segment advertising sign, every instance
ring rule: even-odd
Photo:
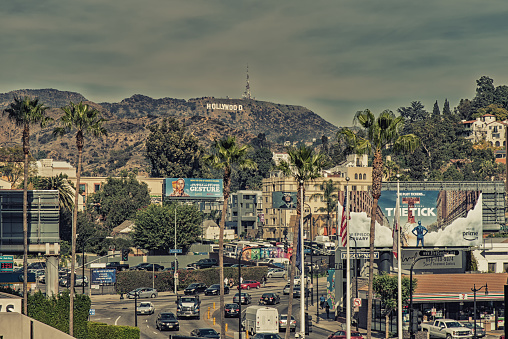
[[[223,179],[212,179],[190,178],[166,178],[164,181],[164,196],[171,199],[176,198],[189,199],[218,198],[223,197]]]
[[[5,256],[0,256],[0,272],[13,272],[13,256],[7,255]]]
[[[277,209],[296,209],[297,201],[297,192],[277,191],[276,192],[272,192],[272,208]]]
[[[400,191],[399,210],[400,215],[401,243],[403,247],[419,247],[417,248],[448,246],[476,246],[481,245],[482,233],[482,193],[477,191],[428,190],[430,191]],[[375,233],[375,247],[393,247],[393,230],[397,191],[383,191],[378,203],[378,208],[376,212]],[[350,236],[354,238],[358,247],[369,247],[371,214],[357,209],[350,213]],[[370,201],[360,205],[370,206]]]
[[[92,269],[91,272],[91,283],[94,284],[105,285],[114,284],[116,281],[116,269],[114,268],[112,269]]]
[[[463,267],[463,255],[451,255],[449,256],[437,256],[431,257],[417,261],[414,266],[414,270],[421,270],[428,269],[426,270],[449,269],[459,269]],[[414,260],[427,255],[423,255],[422,251],[418,250],[411,250],[405,249],[402,253],[402,269],[409,270]]]

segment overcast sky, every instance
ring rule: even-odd
[[[251,94],[258,100],[305,106],[337,126],[351,125],[354,112],[368,108],[377,114],[385,109],[395,110],[419,99],[430,112],[437,99],[441,108],[446,97],[453,109],[461,98],[474,98],[477,79],[484,75],[494,78],[494,85],[508,85],[508,2],[504,0],[483,1],[473,0],[364,0],[358,1],[322,0],[107,0],[56,0],[20,1],[8,0],[3,2],[0,14],[0,92],[29,88],[50,88],[79,92],[93,102],[118,102],[134,94],[141,94],[156,98],[167,97],[185,99],[207,96],[239,98],[245,89],[247,63],[249,67]]]

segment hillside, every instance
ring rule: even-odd
[[[285,148],[281,145],[286,141],[311,141],[315,138],[319,140],[322,135],[332,136],[337,132],[337,127],[327,122],[316,114],[304,107],[271,103],[255,100],[229,99],[218,99],[210,97],[196,98],[187,100],[169,98],[155,99],[137,94],[118,103],[98,103],[90,102],[79,93],[45,89],[32,90],[24,89],[0,94],[0,108],[3,112],[15,95],[28,95],[38,97],[49,109],[48,114],[56,120],[61,114],[60,107],[67,105],[71,101],[75,102],[84,101],[98,109],[108,121],[106,126],[109,132],[106,138],[96,140],[85,138],[84,171],[99,175],[113,175],[124,169],[135,169],[142,173],[147,171],[148,165],[144,156],[144,144],[149,131],[147,126],[161,122],[164,117],[173,116],[184,124],[189,132],[196,136],[204,147],[208,147],[213,140],[226,135],[235,135],[241,144],[248,143],[260,133],[265,133],[273,151],[280,151]],[[34,125],[31,129],[31,147],[36,158],[50,157],[57,160],[64,160],[74,164],[76,151],[74,135],[69,135],[59,139],[54,139],[51,134],[52,126],[42,130]],[[2,115],[0,129],[0,147],[17,145],[21,144],[21,129],[8,120],[7,116]]]

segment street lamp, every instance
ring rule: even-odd
[[[474,287],[470,290],[474,292],[474,317],[473,338],[475,339],[477,338],[476,329],[477,312],[476,309],[476,292],[480,291],[484,286],[485,288],[485,295],[488,295],[488,289],[487,282],[486,284],[482,286],[477,289],[475,284],[474,283]]]

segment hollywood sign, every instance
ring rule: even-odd
[[[216,109],[221,110],[227,110],[232,111],[243,110],[243,105],[230,104],[214,103],[207,103],[207,109],[212,109],[212,110]]]

